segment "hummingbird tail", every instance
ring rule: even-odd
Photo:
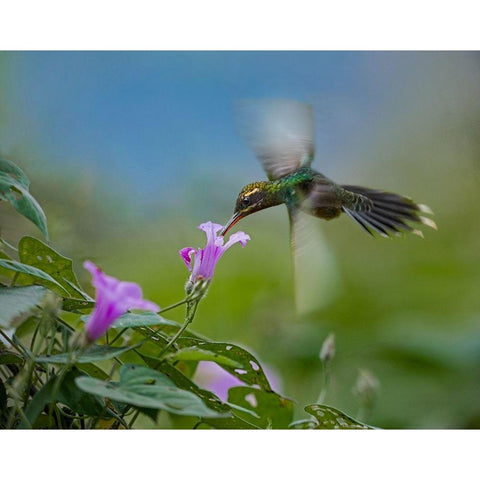
[[[423,233],[419,230],[412,227],[409,223],[419,223],[437,229],[435,222],[429,218],[420,214],[433,214],[432,210],[427,206],[413,202],[410,198],[396,194],[357,186],[343,185],[344,189],[354,194],[354,196],[349,196],[348,204],[346,204],[341,208],[367,232],[373,236],[375,232],[384,237],[389,237],[393,235],[399,235],[404,232],[409,232],[417,235],[423,237]]]

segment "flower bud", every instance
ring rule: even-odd
[[[336,350],[335,345],[335,335],[331,332],[327,337],[323,343],[319,356],[320,360],[324,363],[328,363],[332,360],[335,355]]]
[[[185,291],[189,297],[196,297],[203,298],[206,294],[210,285],[211,280],[207,280],[200,278],[194,282],[189,279],[185,286]]]
[[[376,376],[370,371],[366,369],[360,369],[357,378],[356,383],[353,389],[353,393],[358,397],[362,404],[367,405],[371,405],[374,401],[380,387],[380,383]]]

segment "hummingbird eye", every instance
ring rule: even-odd
[[[243,197],[241,200],[239,205],[241,209],[248,208],[246,207],[250,206],[251,201],[249,197]]]

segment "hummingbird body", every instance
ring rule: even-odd
[[[291,200],[286,202],[288,207],[292,210],[299,209],[308,214],[322,219],[329,220],[338,217],[342,212],[341,208],[344,202],[348,202],[349,194],[337,184],[322,174],[308,167],[303,167],[287,176],[292,178],[286,181],[292,185],[293,190]]]
[[[243,203],[249,197],[252,210],[259,210],[285,203],[290,210],[299,209],[311,215],[324,219],[329,220],[338,216],[342,213],[341,207],[344,202],[348,203],[352,196],[338,185],[320,173],[308,167],[301,167],[293,172],[273,181],[254,182],[245,186],[239,194],[237,205],[237,210],[242,210]],[[261,202],[254,207],[256,198],[262,198]]]

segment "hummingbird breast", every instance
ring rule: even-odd
[[[320,173],[310,169],[310,176],[294,186],[296,205],[300,210],[313,216],[327,220],[333,219],[339,216],[342,212],[343,199],[342,196],[342,188],[337,184]]]

